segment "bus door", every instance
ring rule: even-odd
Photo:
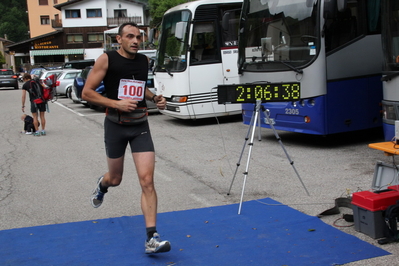
[[[196,117],[200,117],[207,114],[215,112],[224,112],[225,107],[221,105],[218,105],[217,96],[217,91],[215,88],[219,84],[223,84],[223,78],[220,51],[220,46],[218,46],[217,29],[217,23],[214,21],[194,21],[193,26],[190,55],[190,68],[189,72],[190,90],[189,103],[193,109]]]
[[[222,45],[221,52],[222,61],[223,81],[223,85],[232,84],[239,84],[238,65],[238,44],[239,22],[241,9],[233,9],[224,12],[222,19],[221,28]],[[237,104],[225,104],[226,112],[229,112],[237,110]]]

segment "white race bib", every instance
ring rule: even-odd
[[[121,79],[119,84],[118,93],[118,99],[130,99],[134,100],[141,101],[144,99],[145,89],[146,85],[144,81],[135,80],[127,79]]]

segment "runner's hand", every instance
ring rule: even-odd
[[[130,112],[136,109],[137,107],[138,101],[133,100],[129,99],[121,99],[123,100],[118,100],[116,103],[116,109],[117,109],[124,112]]]

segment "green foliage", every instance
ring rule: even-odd
[[[6,34],[8,40],[15,42],[23,41],[29,39],[28,30],[28,16],[26,12],[27,9],[26,4],[26,0],[10,0],[8,1],[0,1],[0,37],[3,38]]]
[[[184,3],[190,2],[192,1],[184,0],[149,0],[150,15],[152,19],[151,23],[150,24],[151,27],[157,27],[162,21],[163,14],[169,9],[177,5]]]

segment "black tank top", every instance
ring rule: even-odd
[[[113,51],[106,52],[108,56],[108,69],[106,74],[104,78],[104,85],[107,97],[111,99],[118,100],[118,89],[119,83],[121,79],[131,79],[143,81],[147,84],[148,72],[148,59],[145,55],[137,53],[134,59],[129,59],[124,57],[120,55],[117,51],[113,50]],[[146,103],[145,99],[139,102],[138,107],[146,107]]]

